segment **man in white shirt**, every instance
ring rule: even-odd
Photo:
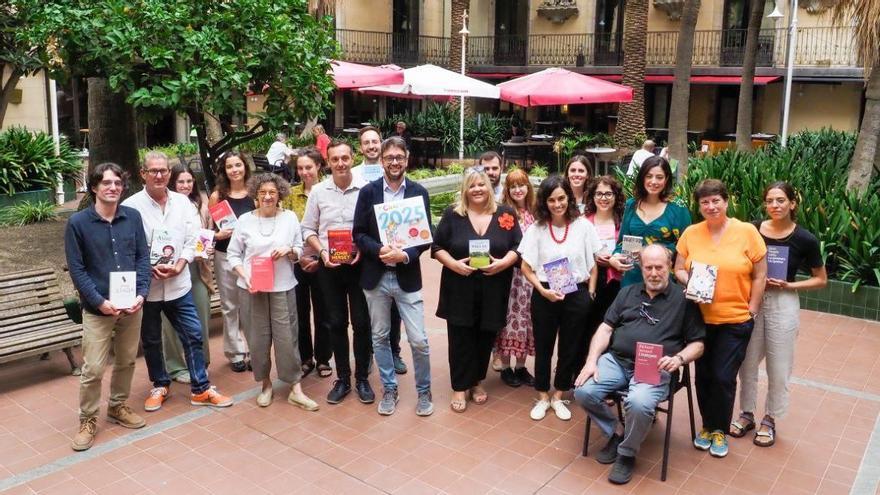
[[[493,190],[496,202],[500,202],[503,197],[503,186],[501,182],[502,170],[502,160],[500,155],[494,151],[488,151],[481,155],[479,164],[490,180]]]
[[[288,136],[284,133],[276,133],[276,140],[270,147],[266,154],[267,160],[271,166],[281,165],[286,165],[288,161],[293,154],[293,150],[287,145]]]
[[[374,403],[375,395],[368,380],[369,368],[372,358],[370,319],[364,294],[360,286],[360,253],[356,251],[350,263],[335,263],[330,260],[328,236],[328,231],[347,231],[351,237],[355,208],[360,190],[365,183],[351,173],[352,153],[349,143],[334,140],[328,147],[328,163],[332,173],[331,177],[314,186],[307,201],[302,226],[304,239],[320,256],[322,264],[316,275],[317,285],[322,294],[329,326],[337,374],[337,379],[327,397],[327,403],[338,404],[351,392],[351,369],[349,359],[348,314],[352,318],[356,389],[361,402],[367,404]]]
[[[633,155],[628,167],[626,174],[628,176],[634,176],[638,171],[641,166],[646,159],[654,156],[655,143],[651,140],[645,140],[641,149],[637,150]]]
[[[140,212],[146,237],[151,243],[152,282],[143,310],[141,337],[148,373],[154,387],[145,402],[145,411],[157,411],[169,397],[171,380],[165,368],[162,345],[161,314],[165,314],[180,338],[191,379],[191,404],[221,407],[232,406],[233,400],[217,392],[209,383],[203,352],[201,323],[192,298],[190,274],[186,264],[193,261],[195,243],[201,224],[198,212],[186,196],[168,190],[170,171],[167,155],[160,152],[148,152],[140,171],[144,189],[125,200],[122,204]],[[170,247],[172,251],[171,263],[157,263],[156,255]],[[153,245],[161,237],[163,246]]]

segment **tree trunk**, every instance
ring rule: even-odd
[[[700,7],[700,0],[687,0],[684,7],[677,44],[676,55],[676,64],[674,70],[674,81],[672,90],[669,123],[669,156],[679,162],[677,173],[680,178],[687,174],[688,147],[687,132],[689,113],[690,89],[690,77],[692,62],[695,29]]]
[[[13,66],[9,78],[0,88],[0,128],[2,128],[6,112],[16,86],[23,74],[20,70],[18,70]],[[0,64],[0,78],[2,78],[5,64]]]
[[[765,3],[764,0],[752,0],[744,50],[742,74],[738,104],[736,135],[736,146],[738,151],[749,151],[753,148],[751,141],[753,109],[753,89],[759,37]]]
[[[874,172],[874,168],[880,166],[880,147],[877,146],[880,139],[880,66],[880,61],[873,63],[873,69],[867,83],[865,109],[854,153],[849,167],[847,189],[863,191],[867,190]]]
[[[112,162],[119,165],[130,174],[129,193],[142,189],[139,175],[138,152],[136,136],[136,126],[134,109],[126,101],[125,95],[121,93],[114,93],[110,88],[106,78],[93,77],[88,79],[88,115],[89,137],[89,172],[97,165],[107,162]]]
[[[469,11],[469,0],[453,0],[451,6],[450,35],[450,40],[448,69],[456,73],[461,72],[462,36],[458,33],[462,28],[462,19],[465,11]],[[464,98],[465,116],[471,115],[471,106],[468,98]],[[460,103],[460,98],[451,98],[450,105],[457,111]],[[470,18],[470,14],[468,14],[468,21]],[[466,35],[465,40],[469,39]],[[470,26],[469,20],[467,25]],[[467,59],[465,62],[467,67]]]
[[[224,135],[219,117],[214,115],[209,112],[203,112],[203,116],[205,124],[207,142],[212,146],[221,140]]]
[[[618,122],[615,132],[615,141],[618,148],[629,149],[642,145],[636,141],[645,134],[644,84],[646,63],[646,47],[648,4],[648,0],[630,0],[626,2],[623,39],[624,49],[623,76],[623,84],[633,89],[633,102],[620,104]]]

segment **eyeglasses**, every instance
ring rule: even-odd
[[[166,168],[164,169],[149,169],[145,171],[148,174],[154,177],[157,177],[170,174],[170,170]]]
[[[404,155],[393,155],[389,156],[383,156],[382,159],[383,162],[391,164],[396,163],[403,163],[405,162],[407,157]]]
[[[597,199],[611,199],[615,197],[615,193],[610,191],[606,192],[595,192],[593,196]]]
[[[101,186],[106,187],[119,187],[119,188],[123,187],[124,183],[120,180],[102,180],[100,183]]]
[[[657,325],[660,321],[659,319],[652,316],[647,312],[647,309],[650,308],[651,304],[646,302],[642,302],[639,312],[639,315],[644,318],[652,325]]]

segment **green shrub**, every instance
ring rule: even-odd
[[[82,165],[80,159],[65,139],[61,139],[59,156],[55,156],[55,148],[52,136],[43,132],[32,132],[22,127],[12,127],[0,132],[0,194],[11,195],[19,192],[56,187],[57,175],[61,174],[63,181],[79,179]]]
[[[0,209],[0,224],[5,225],[20,226],[52,220],[56,217],[55,211],[57,209],[53,203],[46,201],[33,202],[25,201],[18,204]]]

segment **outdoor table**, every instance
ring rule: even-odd
[[[508,141],[502,143],[503,152],[502,154],[505,158],[509,158],[513,160],[518,160],[521,155],[524,164],[531,158],[533,163],[538,151],[548,151],[548,149],[552,149],[553,143],[546,141],[533,141],[517,142]]]
[[[357,128],[345,128],[341,131],[345,134],[358,135],[359,131],[359,129]]]
[[[441,141],[439,138],[433,137],[423,137],[412,137],[411,139],[414,149],[417,145],[420,149],[421,153],[413,152],[417,157],[420,153],[423,158],[423,163],[427,165],[429,158],[429,151],[436,151],[428,148],[439,148]],[[434,166],[436,169],[436,162],[439,155],[439,151],[432,157]]]
[[[532,140],[543,141],[547,141],[552,140],[555,136],[551,134],[534,134],[530,136]]]
[[[597,147],[584,150],[586,152],[594,155],[595,162],[597,166],[596,175],[608,175],[608,165],[609,161],[608,156],[614,153],[616,153],[617,149],[609,147]],[[599,174],[599,165],[603,163],[605,164],[604,173]]]

